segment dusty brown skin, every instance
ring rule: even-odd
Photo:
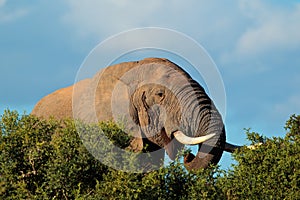
[[[164,148],[171,159],[174,159],[177,153],[184,145],[173,139],[173,132],[180,131],[191,137],[196,137],[213,133],[217,134],[214,137],[199,145],[199,150],[196,156],[192,154],[188,154],[184,160],[186,168],[190,170],[205,168],[210,164],[216,164],[220,159],[224,149],[226,139],[224,126],[220,115],[213,103],[202,87],[189,76],[185,71],[175,64],[166,59],[154,58],[149,58],[140,61],[123,63],[107,67],[99,72],[91,79],[87,79],[67,88],[61,89],[45,97],[37,103],[31,114],[45,118],[52,116],[59,119],[68,118],[77,118],[89,123],[107,120],[113,120],[126,119],[127,129],[130,132],[136,137],[131,144],[130,148],[136,151],[141,151],[146,142],[151,146],[153,151],[159,148]]]
[[[32,114],[47,119],[50,117],[54,117],[57,119],[73,118],[72,106],[72,102],[73,86],[68,86],[70,87],[63,88],[56,91],[46,96],[39,101],[35,106],[32,112]],[[79,87],[83,90],[90,84],[90,79],[86,79],[77,83]]]

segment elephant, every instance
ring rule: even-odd
[[[185,145],[198,145],[198,150],[197,154],[187,153],[184,158],[184,165],[187,170],[197,170],[202,168],[206,168],[211,164],[217,164],[219,161],[224,151],[232,152],[241,146],[232,145],[226,142],[225,127],[221,116],[216,107],[201,85],[191,78],[189,74],[176,64],[165,58],[146,58],[139,61],[126,62],[106,67],[94,75],[94,77],[80,81],[69,87],[57,90],[41,99],[35,106],[31,114],[44,118],[54,117],[58,119],[70,118],[79,119],[87,123],[95,123],[100,121],[113,120],[115,121],[122,120],[126,122],[126,131],[130,132],[134,137],[130,144],[129,149],[136,152],[142,151],[146,144],[151,146],[148,150],[154,151],[160,148],[165,150],[171,159],[175,159],[178,152],[182,150]]]

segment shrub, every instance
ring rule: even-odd
[[[221,184],[223,187],[223,191],[226,192],[228,199],[244,199],[248,198],[253,199],[300,199],[300,120],[300,116],[293,115],[286,123],[287,134],[284,138],[276,137],[270,138],[266,138],[254,132],[251,133],[247,130],[248,139],[253,143],[263,142],[263,145],[259,146],[256,150],[251,150],[244,148],[233,154],[234,159],[239,163],[234,165],[232,170],[228,171],[225,175],[225,177],[220,179]]]
[[[0,199],[27,199],[56,198],[60,199],[67,198],[74,198],[77,193],[89,193],[93,191],[98,181],[102,180],[104,175],[108,172],[108,167],[104,165],[93,157],[86,149],[83,145],[76,131],[75,123],[70,120],[66,120],[59,122],[52,119],[48,121],[38,119],[35,117],[28,115],[19,116],[17,112],[6,111],[1,118],[0,127],[1,132],[0,141],[0,166],[0,185],[2,185],[0,192]],[[106,124],[107,130],[106,134],[109,135],[108,131],[116,131],[116,126],[112,124]]]
[[[101,123],[96,125],[88,125],[70,120],[57,121],[52,119],[48,120],[42,120],[29,115],[20,115],[14,111],[5,111],[0,120],[0,199],[300,199],[300,116],[292,115],[286,124],[287,134],[283,137],[266,138],[256,133],[251,133],[247,130],[248,139],[254,144],[260,142],[264,144],[253,150],[243,148],[233,153],[233,157],[236,161],[231,170],[220,170],[218,166],[212,166],[207,169],[191,173],[186,170],[180,161],[176,160],[169,165],[156,171],[145,173],[130,173],[116,170],[105,165],[93,157],[87,149],[105,152],[105,158],[109,162],[117,162],[114,151],[104,142],[98,138],[100,133],[105,135],[116,145],[122,148],[128,146],[131,138],[112,122]],[[128,166],[134,164],[135,156],[128,158]],[[82,141],[90,142],[86,149]],[[89,145],[95,145],[91,149]]]

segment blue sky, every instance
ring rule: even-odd
[[[226,92],[226,106],[227,114],[225,120],[228,141],[238,144],[246,144],[244,128],[250,128],[269,137],[284,135],[283,125],[292,113],[300,114],[300,1],[277,1],[239,0],[217,1],[189,0],[185,1],[173,0],[167,1],[155,0],[151,1],[79,0],[75,1],[67,0],[37,1],[0,0],[0,114],[6,108],[15,109],[29,113],[37,101],[44,96],[57,89],[70,85],[74,82],[76,74],[84,59],[97,44],[112,35],[132,28],[151,27],[160,27],[173,29],[181,32],[191,37],[204,47],[217,65],[222,76]],[[230,161],[230,155],[226,153],[220,163],[226,167]]]

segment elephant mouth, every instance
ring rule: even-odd
[[[171,134],[171,137],[168,136],[165,130],[165,128],[164,127],[161,131],[162,135],[165,136],[165,140],[166,144],[164,147],[168,155],[171,160],[175,160],[175,159],[179,152],[183,149],[184,145],[177,140],[173,137],[173,134]]]

